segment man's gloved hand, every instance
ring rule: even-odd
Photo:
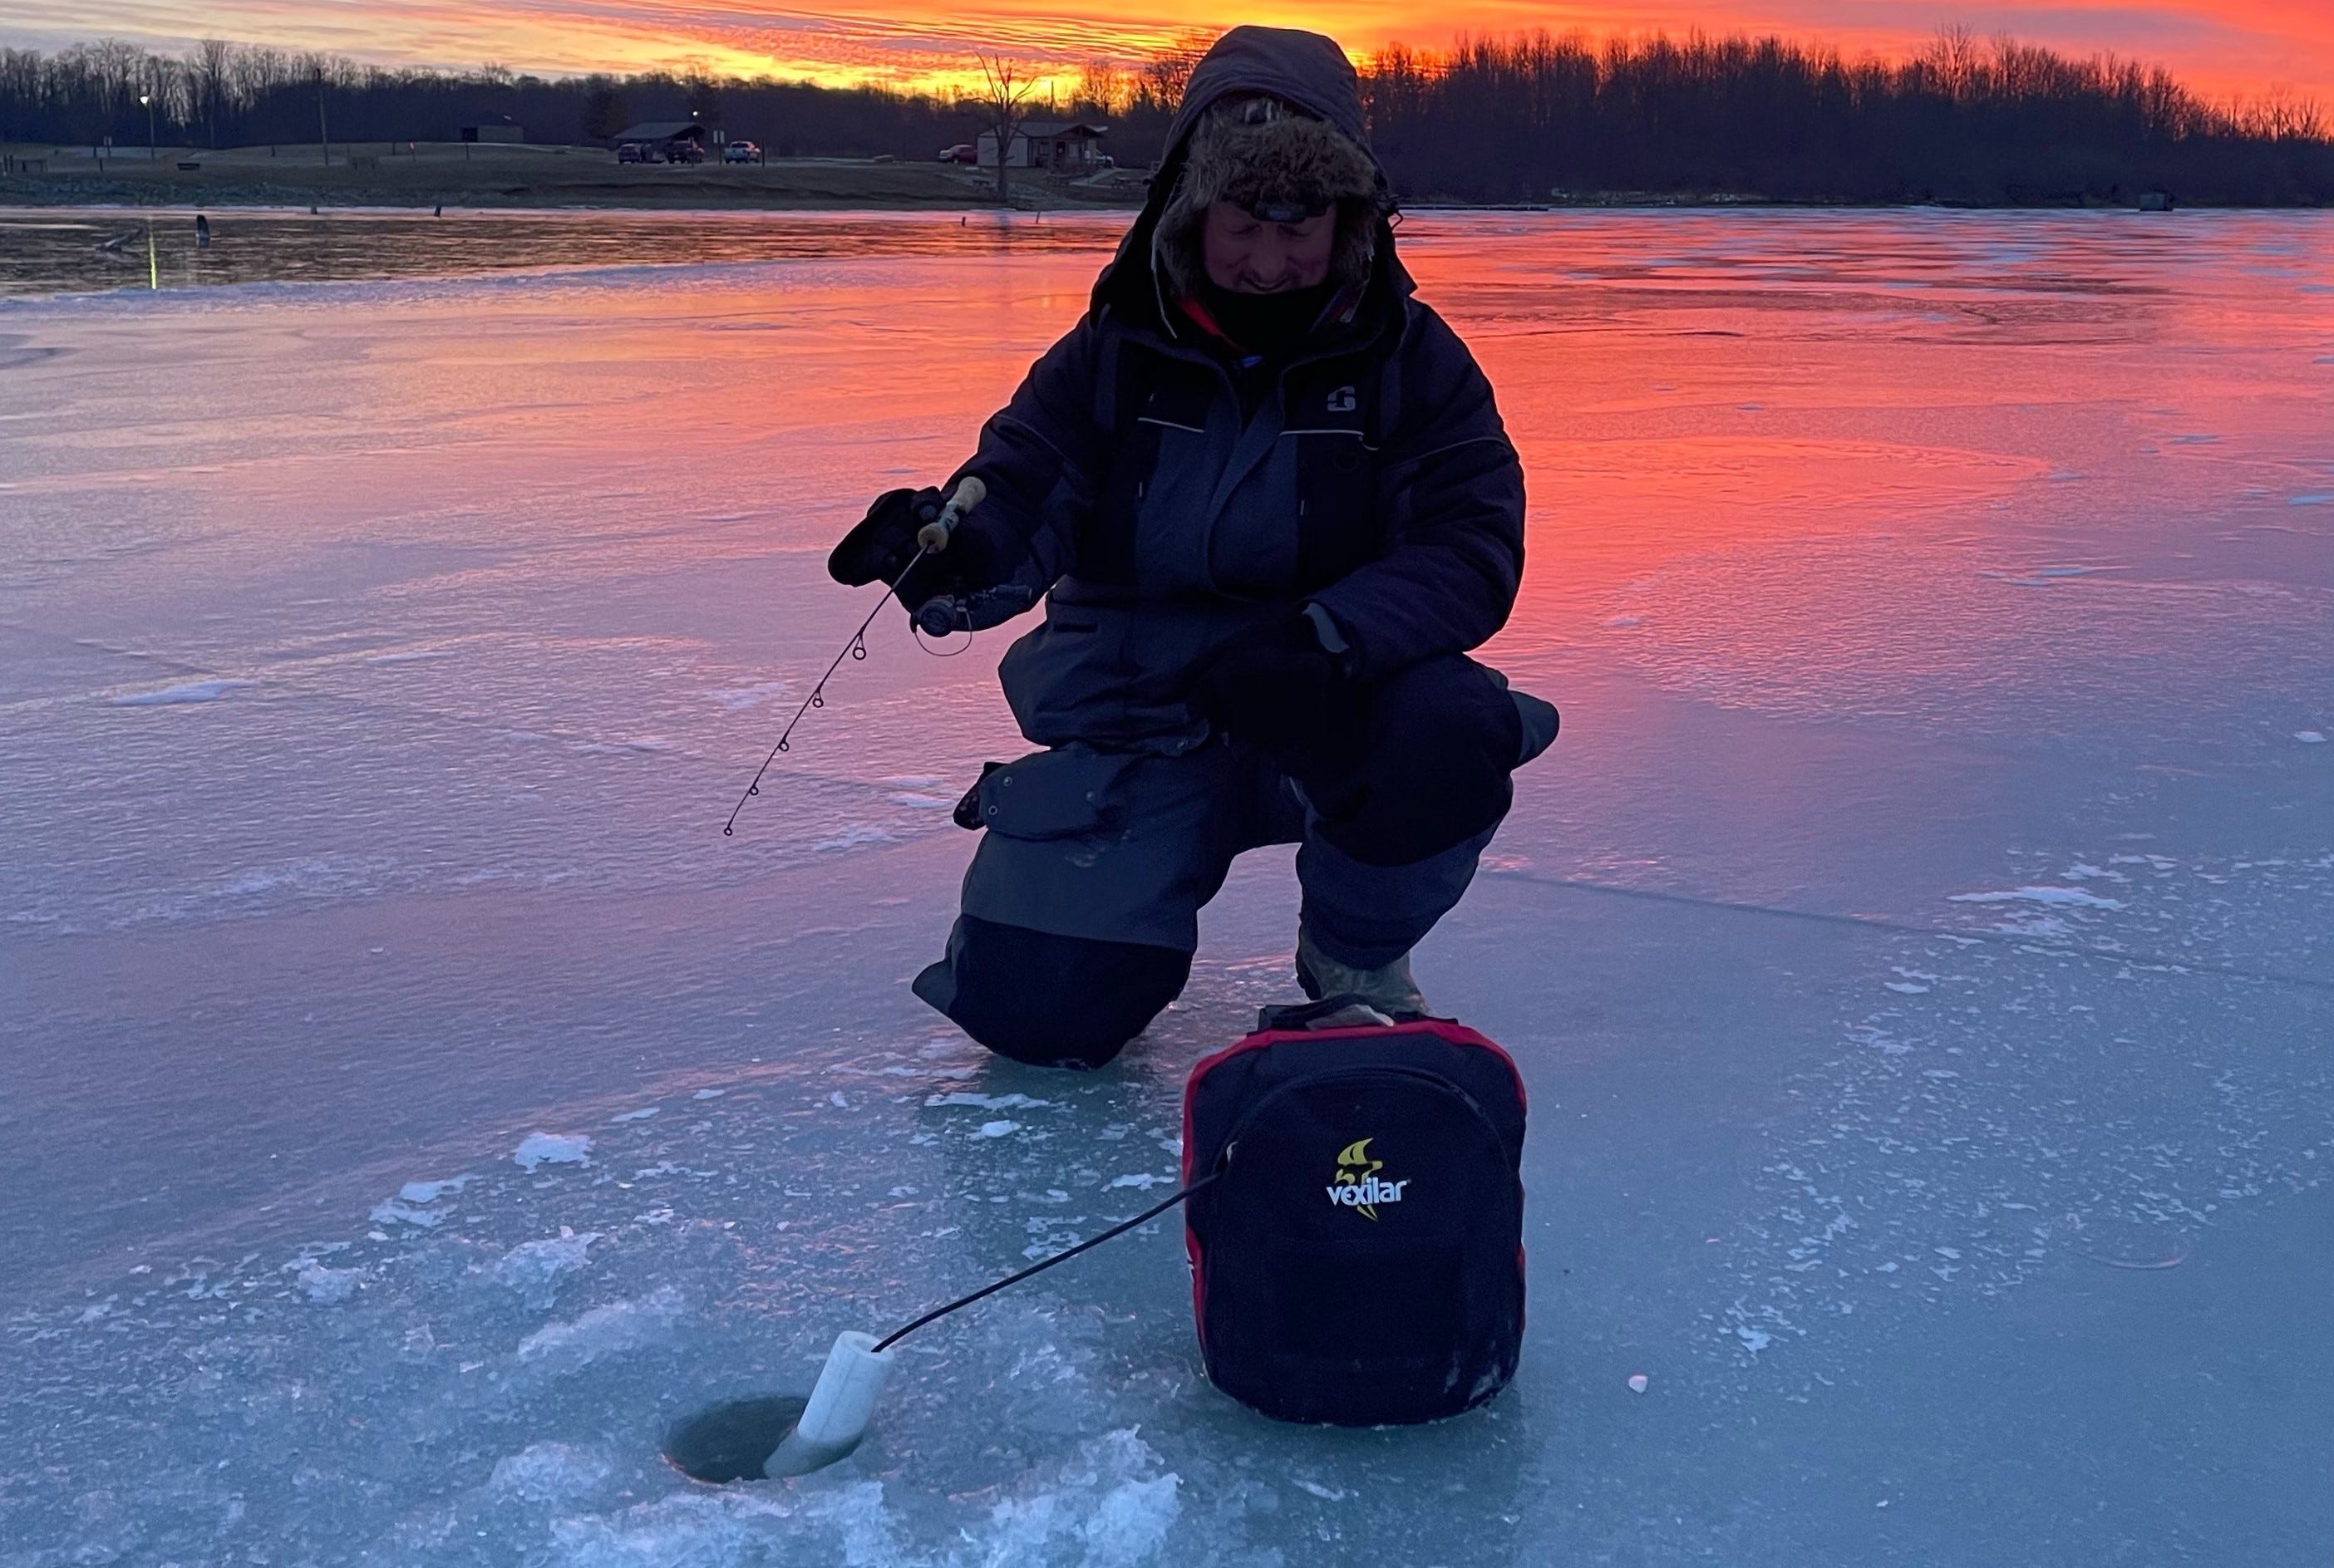
[[[1300,609],[1237,634],[1201,668],[1195,679],[1194,700],[1218,731],[1261,751],[1284,772],[1301,779],[1349,765],[1365,748],[1361,728],[1365,708],[1363,691],[1345,675],[1340,660],[1323,645],[1315,621]]]
[[[901,575],[917,557],[919,530],[940,516],[946,500],[940,489],[895,489],[877,497],[864,518],[833,549],[827,564],[832,578],[848,586],[898,582],[897,597],[912,614],[938,596],[964,601],[1007,584],[1027,553],[1008,544],[1002,547],[992,532],[969,518],[958,525],[945,550],[927,555],[903,580]],[[1034,593],[995,618],[999,620],[1027,607]]]
[[[895,580],[917,553],[917,531],[938,517],[945,504],[942,493],[935,487],[893,489],[877,497],[860,524],[854,527],[834,549],[827,563],[830,575],[840,583],[854,587],[879,581],[888,584]]]

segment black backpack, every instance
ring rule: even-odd
[[[1185,1205],[1195,1312],[1207,1376],[1222,1391],[1273,1419],[1352,1426],[1417,1423],[1453,1415],[1490,1400],[1512,1378],[1519,1353],[1525,1303],[1520,1157],[1526,1122],[1525,1091],[1511,1058],[1482,1035],[1452,1022],[1428,1020],[1389,1026],[1263,1029],[1195,1065],[1184,1092],[1183,1181],[1219,1173]]]

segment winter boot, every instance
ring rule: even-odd
[[[1307,995],[1317,1000],[1333,997],[1347,998],[1395,1022],[1413,1021],[1428,1016],[1426,1004],[1413,977],[1407,952],[1384,966],[1365,969],[1343,964],[1326,956],[1314,942],[1310,931],[1300,922],[1296,955],[1297,976]]]

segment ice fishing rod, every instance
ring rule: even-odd
[[[734,836],[734,825],[747,800],[759,794],[759,784],[777,755],[789,751],[791,733],[809,709],[825,707],[824,688],[846,659],[860,660],[867,659],[864,635],[911,572],[928,556],[945,552],[961,519],[986,497],[986,486],[979,477],[968,476],[960,481],[937,517],[921,527],[916,535],[917,552],[888,586],[883,599],[876,604],[829,666],[786,726],[776,742],[724,823],[724,836]]]

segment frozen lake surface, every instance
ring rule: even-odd
[[[2323,215],[1613,214],[1416,217],[1404,254],[1493,375],[1533,486],[1526,600],[1490,656],[1566,713],[1471,896],[1419,955],[1427,995],[1515,1051],[1530,1083],[1530,1335],[1516,1386],[1478,1415],[1418,1431],[1292,1430],[1245,1414],[1200,1380],[1178,1224],[1165,1220],[909,1341],[876,1438],[845,1465],[798,1481],[710,1490],[660,1461],[665,1426],[716,1399],[804,1389],[838,1329],[881,1329],[1143,1207],[1171,1176],[1183,1071],[1294,990],[1289,854],[1249,856],[1208,915],[1191,991],[1109,1072],[1055,1076],[989,1060],[906,992],[943,938],[970,842],[947,811],[984,760],[1019,751],[992,678],[1003,634],[936,659],[888,615],[728,840],[719,824],[784,717],[866,606],[824,579],[823,553],[878,488],[943,476],[1030,358],[1075,317],[1114,221],[806,220],[786,259],[0,302],[0,1563],[952,1564],[2320,1564],[2334,1542],[2334,1355],[2325,1335],[2334,1151],[2334,227]]]

